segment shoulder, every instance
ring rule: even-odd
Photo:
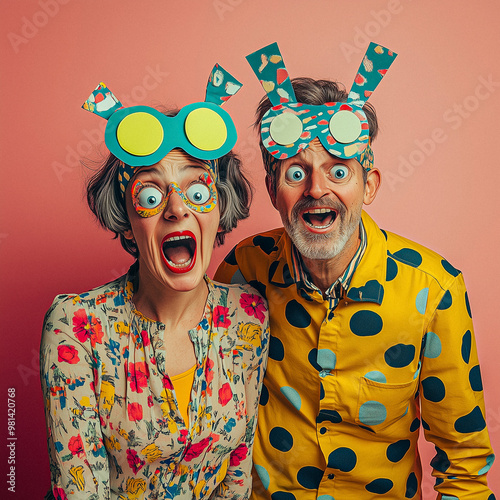
[[[279,250],[283,244],[283,238],[285,234],[285,229],[283,227],[260,233],[258,233],[244,239],[234,247],[225,259],[225,262],[235,265],[240,257],[247,254],[252,255],[258,254],[269,255]]]
[[[415,272],[424,273],[438,282],[441,287],[445,287],[458,276],[462,273],[457,269],[442,256],[436,252],[414,241],[388,231],[382,231],[387,241],[387,251],[388,257],[392,258],[398,265],[406,266],[415,269]]]

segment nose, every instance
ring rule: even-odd
[[[185,204],[181,196],[170,186],[169,188],[168,201],[163,213],[163,217],[167,220],[176,221],[188,216],[189,214],[189,209]]]
[[[328,184],[328,180],[323,172],[317,169],[313,169],[308,177],[306,188],[304,192],[304,196],[309,196],[315,199],[319,199],[326,195],[329,191]]]

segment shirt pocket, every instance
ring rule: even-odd
[[[385,429],[399,420],[407,414],[410,405],[414,399],[418,386],[418,378],[409,382],[396,384],[381,383],[362,377],[359,386],[359,391],[355,421],[357,424],[377,433]]]

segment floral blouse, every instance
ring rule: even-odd
[[[162,323],[147,319],[136,310],[132,302],[133,278],[128,275],[88,292],[77,295],[58,295],[46,315],[41,345],[41,369],[48,434],[52,491],[55,499],[161,499],[176,498],[247,499],[251,490],[251,459],[258,405],[267,358],[269,333],[267,307],[260,295],[250,286],[218,284],[205,277],[209,292],[202,321],[189,333],[195,349],[196,367],[188,411],[190,424],[187,428],[179,411],[173,385],[166,371],[163,349],[168,349],[168,332]]]

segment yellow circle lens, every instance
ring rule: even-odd
[[[187,117],[185,123],[185,133],[190,143],[197,148],[206,151],[213,151],[218,149],[226,142],[227,136],[227,128],[221,116],[212,109],[204,108],[199,108],[190,112]]]
[[[121,147],[127,152],[136,156],[146,156],[155,152],[161,145],[164,137],[163,128],[159,120],[151,114],[143,112],[137,112],[126,116],[120,123],[117,128],[117,140]]]
[[[287,145],[295,143],[299,139],[303,129],[302,123],[299,117],[294,114],[289,112],[285,112],[275,117],[271,122],[269,132],[272,139],[279,145]]]
[[[357,140],[361,133],[361,123],[358,117],[353,112],[346,110],[341,110],[334,114],[330,120],[329,126],[331,134],[337,142],[345,144],[351,143]]]

